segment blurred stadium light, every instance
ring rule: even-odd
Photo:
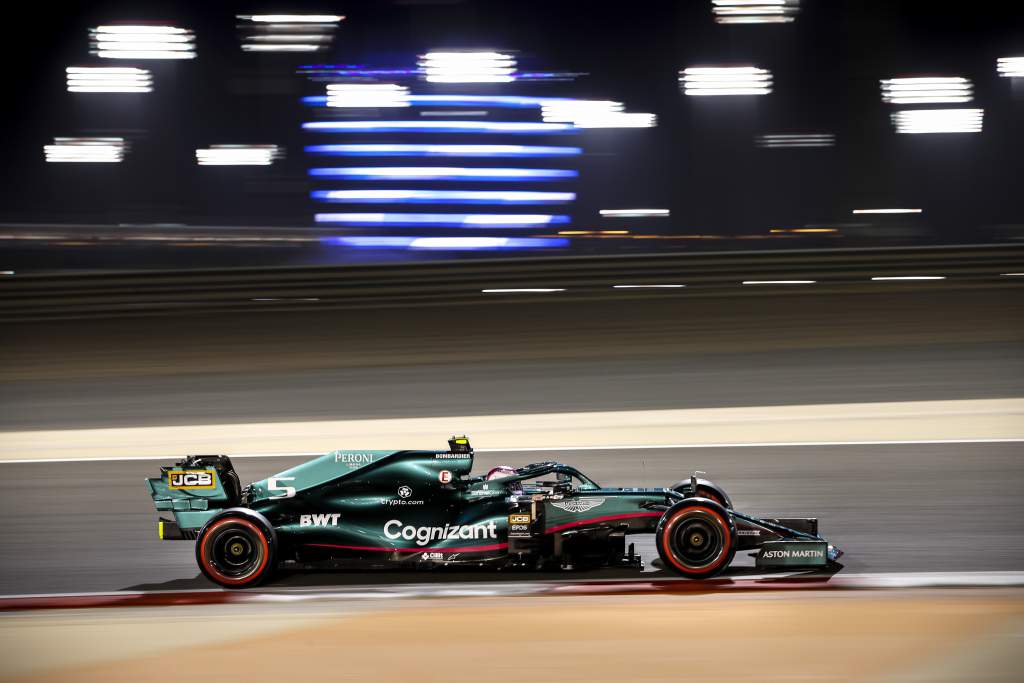
[[[855,209],[851,212],[854,214],[918,214],[922,213],[922,209],[916,208],[885,208],[881,209]]]
[[[494,52],[451,51],[449,52],[430,52],[420,57],[419,65],[427,82],[446,83],[497,83],[515,81],[516,59],[509,54]]]
[[[191,30],[170,26],[148,25],[103,25],[89,29],[90,41],[90,52],[100,58],[129,59],[191,59],[195,57],[195,38]]]
[[[772,75],[770,71],[752,66],[740,67],[689,67],[680,72],[680,82],[684,95],[697,96],[758,95],[766,95],[772,93]]]
[[[269,14],[267,15],[238,15],[241,38],[241,49],[246,52],[313,52],[326,50],[333,40],[335,28],[345,17],[338,15],[317,15]]]
[[[305,150],[310,153],[342,156],[423,157],[441,156],[446,157],[535,157],[574,156],[582,153],[581,147],[549,146],[446,144],[327,144],[306,146]]]
[[[997,59],[997,72],[1001,77],[1020,78],[1024,78],[1024,57],[1005,57]]]
[[[396,84],[384,83],[333,83],[327,85],[326,106],[331,107],[347,107],[378,108],[409,107],[409,89]]]
[[[647,217],[667,217],[671,214],[669,209],[650,209],[638,208],[636,209],[599,209],[599,215],[606,218]]]
[[[957,109],[905,110],[892,113],[891,118],[897,133],[906,134],[939,133],[978,133],[982,131],[984,110],[979,108]]]
[[[358,235],[330,237],[321,240],[326,244],[368,249],[455,250],[505,250],[551,248],[560,248],[568,245],[569,240],[564,238],[500,237],[435,237],[413,236],[372,236]]]
[[[314,216],[317,223],[328,223],[346,225],[417,225],[421,226],[473,228],[480,227],[504,228],[511,227],[529,227],[567,223],[570,217],[562,215],[530,214],[475,214],[421,213],[319,213]]]
[[[486,134],[499,133],[532,135],[537,134],[552,134],[573,132],[576,128],[570,124],[560,123],[528,122],[518,121],[422,121],[410,120],[374,121],[319,121],[302,123],[302,127],[306,130],[328,132],[422,132],[445,133],[471,133]]]
[[[463,204],[548,204],[567,203],[575,200],[576,194],[571,192],[458,190],[454,191],[434,190],[403,190],[341,190],[313,191],[310,196],[318,201],[349,203],[387,203],[391,204],[408,203]]]
[[[578,177],[578,171],[566,169],[518,168],[420,167],[338,167],[336,168],[311,168],[308,173],[313,176],[341,177],[349,179],[366,180],[454,180],[513,181],[526,179],[535,181],[560,180]]]
[[[757,146],[765,148],[820,148],[833,147],[835,143],[835,135],[831,133],[795,133],[793,134],[766,134],[758,135],[755,139]]]
[[[794,16],[799,10],[799,0],[712,0],[712,10],[717,24],[753,24],[776,23],[789,23],[795,20]]]
[[[152,91],[152,73],[146,69],[130,67],[66,67],[67,91],[79,93],[147,93]]]
[[[58,162],[120,163],[123,159],[126,148],[125,139],[118,137],[59,137],[54,139],[54,144],[44,146],[45,160],[51,163]]]
[[[973,101],[973,90],[971,80],[961,77],[914,77],[886,79],[881,81],[882,102],[896,104],[959,103]]]
[[[223,165],[234,166],[257,165],[267,166],[284,154],[281,148],[276,145],[246,145],[223,144],[219,145],[212,145],[208,148],[195,150],[196,161],[200,166]]]

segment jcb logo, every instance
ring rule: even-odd
[[[514,525],[521,524],[529,524],[531,521],[531,516],[527,514],[510,514],[509,517],[509,523]]]
[[[212,489],[216,487],[216,483],[213,470],[191,470],[189,471],[174,471],[168,472],[168,489]]]

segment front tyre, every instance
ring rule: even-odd
[[[664,565],[679,574],[691,578],[700,579],[712,577],[724,570],[731,562],[735,553],[737,535],[734,521],[723,506],[713,500],[702,498],[688,498],[675,504],[661,517],[655,533],[658,553]]]
[[[231,588],[247,587],[257,585],[271,574],[275,564],[275,548],[270,536],[261,525],[240,515],[231,514],[216,520],[204,528],[197,540],[196,549],[197,562],[203,574],[219,585]]]

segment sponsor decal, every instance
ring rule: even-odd
[[[296,495],[296,488],[279,483],[281,482],[289,482],[294,481],[295,477],[271,477],[267,479],[268,493],[275,493],[267,499],[274,500],[291,498]]]
[[[406,485],[404,485],[399,487],[397,493],[399,497],[403,499],[407,499],[411,497],[413,493],[412,488]]]
[[[744,536],[760,536],[760,530],[750,529],[737,529],[737,535]]]
[[[422,561],[449,562],[454,562],[461,553],[450,553],[446,554],[438,552],[426,552],[421,554],[419,559]]]
[[[356,469],[370,464],[374,462],[374,457],[372,453],[356,452],[343,452],[341,453],[335,453],[335,462],[344,464],[351,469]]]
[[[576,498],[562,501],[552,501],[551,504],[555,507],[571,513],[583,513],[602,505],[606,499],[602,498]]]
[[[444,460],[461,460],[468,459],[472,456],[467,453],[438,452],[434,454],[435,459]]]
[[[439,473],[438,478],[441,484],[449,484],[453,479],[453,473],[449,470],[441,470]]]
[[[384,526],[384,534],[388,539],[397,540],[415,541],[416,545],[424,546],[433,541],[466,540],[497,539],[497,529],[493,520],[485,523],[477,523],[465,525],[449,525],[429,527],[422,527],[405,525],[399,520],[390,520]]]
[[[180,471],[168,471],[168,488],[179,490],[212,489],[216,488],[216,480],[214,474],[215,470],[184,470]]]
[[[768,559],[803,558],[815,559],[824,557],[824,551],[819,549],[782,549],[778,550],[768,550],[764,551],[763,558]]]
[[[510,524],[529,524],[532,519],[530,514],[510,514],[508,520]]]
[[[340,517],[340,513],[326,513],[324,514],[310,514],[300,515],[300,526],[304,527],[309,526],[337,526]]]

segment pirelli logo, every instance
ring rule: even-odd
[[[508,520],[510,524],[530,524],[531,520],[531,516],[528,514],[510,514]]]
[[[179,471],[168,471],[168,489],[190,490],[201,489],[212,489],[216,488],[215,470],[183,470]]]

